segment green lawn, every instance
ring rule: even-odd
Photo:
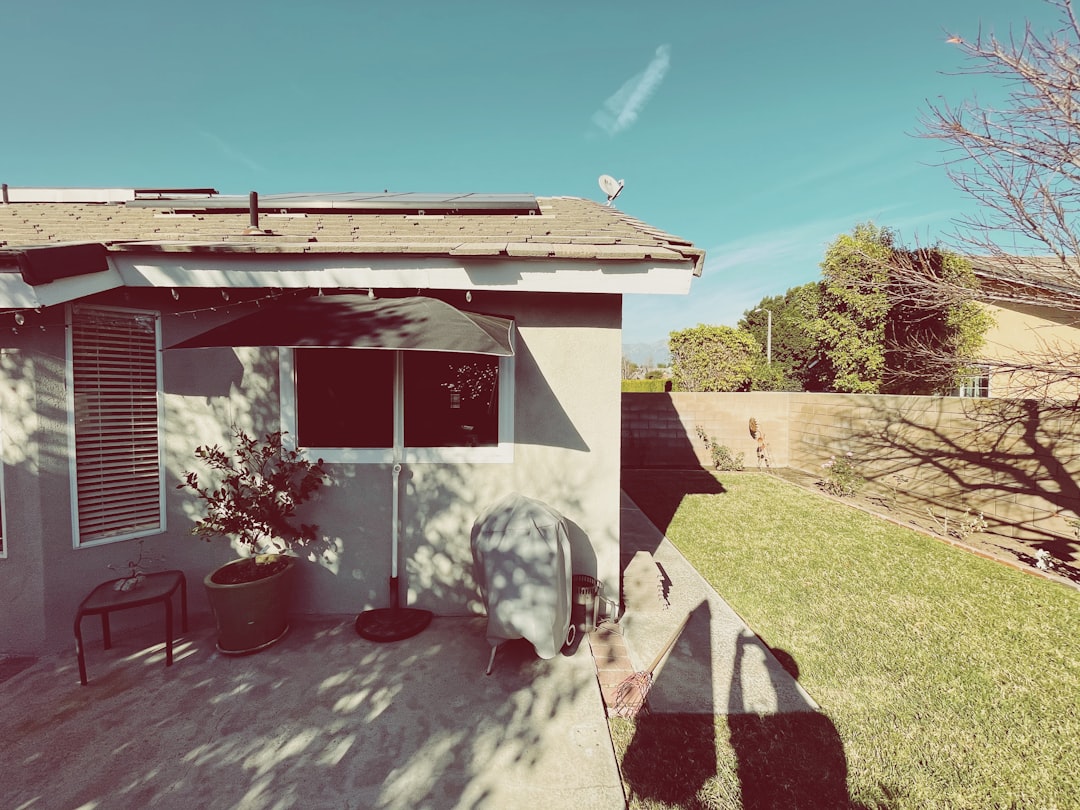
[[[612,720],[613,735],[633,807],[701,807],[1034,808],[1080,808],[1080,591],[989,561],[770,476],[753,473],[716,473],[720,488],[703,472],[625,471],[623,488],[759,636],[798,672],[800,682],[822,707],[823,716],[768,718],[654,718],[640,722]],[[700,739],[710,741],[703,758]]]

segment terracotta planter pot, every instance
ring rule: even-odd
[[[217,573],[231,567],[246,564],[246,560],[234,560],[204,577],[204,584],[215,619],[218,633],[217,648],[221,653],[238,655],[256,652],[270,646],[282,638],[289,630],[288,615],[291,592],[291,577],[295,562],[292,557],[284,557],[288,564],[283,570],[263,579],[235,584],[223,584],[213,581]]]

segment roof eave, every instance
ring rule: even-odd
[[[129,252],[109,254],[127,287],[263,288],[267,287],[345,289],[357,288],[479,290],[624,294],[686,294],[689,290],[695,264],[690,260],[656,261],[647,258],[603,261],[551,258],[472,257],[410,254],[316,253],[289,254],[257,252]]]

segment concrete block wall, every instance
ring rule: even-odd
[[[623,467],[711,467],[711,459],[696,433],[697,424],[735,452],[744,452],[746,469],[756,468],[755,445],[747,426],[753,415],[768,439],[773,465],[821,476],[823,463],[831,457],[849,452],[867,482],[863,491],[885,503],[925,516],[928,509],[942,518],[958,519],[966,509],[983,514],[992,528],[1026,540],[1073,536],[1066,519],[1080,512],[1080,416],[1043,409],[1037,403],[953,398],[763,392],[723,394],[676,393],[664,394],[623,394]]]
[[[774,466],[788,466],[788,421],[789,395],[781,393],[753,392],[736,394],[689,393],[624,393],[622,397],[622,466],[632,468],[666,467],[671,468],[712,467],[712,460],[705,443],[697,436],[697,426],[703,427],[716,442],[729,448],[733,454],[743,453],[746,469],[756,468],[756,442],[749,431],[749,419],[755,418],[768,443],[771,461]]]

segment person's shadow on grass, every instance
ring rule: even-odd
[[[656,714],[650,708],[635,718],[632,739],[620,764],[631,798],[662,803],[668,808],[705,808],[711,805],[702,798],[708,794],[707,782],[717,775],[715,719],[711,694],[701,712],[670,711],[671,706],[661,706]],[[655,701],[658,684],[662,691],[695,693],[692,683],[700,683],[700,677],[711,680],[711,644],[708,633],[693,632],[695,625],[711,626],[711,612],[708,603],[703,603],[692,611],[678,639],[678,653],[685,661],[699,662],[704,669],[689,677],[687,671],[669,664],[660,669],[650,694]]]
[[[767,714],[748,713],[742,693],[741,664],[747,647],[757,642],[740,634],[733,667],[728,719],[729,741],[737,762],[737,772],[744,810],[843,808],[847,810],[865,810],[865,806],[853,801],[847,790],[847,762],[842,741],[833,723],[824,713],[817,711],[801,711]],[[770,649],[773,655],[787,673],[797,680],[799,672],[795,659],[782,649]],[[768,671],[777,695],[782,687],[770,666]]]
[[[779,648],[771,651],[783,670],[770,661],[766,667],[771,684],[743,684],[743,667],[747,654],[761,656],[764,651],[758,637],[744,631],[737,637],[725,719],[715,717],[723,708],[710,704],[695,712],[661,711],[640,715],[634,720],[633,736],[620,765],[631,799],[659,802],[674,808],[740,807],[750,810],[787,810],[836,808],[866,810],[864,806],[851,800],[847,788],[847,763],[842,740],[828,716],[813,710],[801,695],[793,695],[792,684],[783,671],[797,679],[799,667],[791,656]],[[702,677],[711,682],[712,633],[685,632],[678,649],[681,661],[658,674],[663,689],[671,694],[687,689],[699,693],[692,684]],[[692,612],[691,622],[712,622],[711,610],[706,602]],[[759,713],[763,701],[787,708],[806,704],[806,710]],[[730,748],[716,745],[726,720]],[[768,701],[769,685],[776,701]]]

